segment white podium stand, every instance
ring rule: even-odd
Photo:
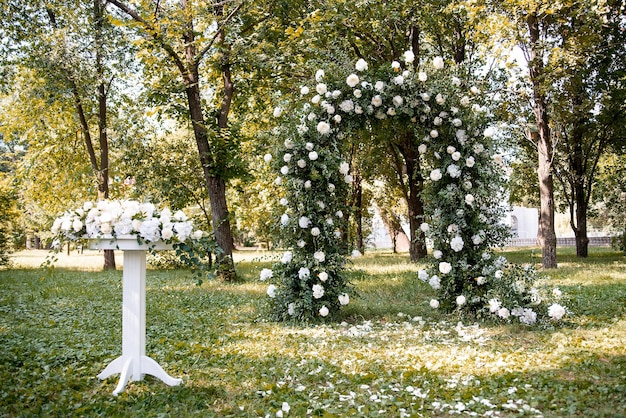
[[[97,377],[102,380],[114,374],[120,373],[120,381],[112,394],[117,396],[123,390],[129,381],[138,381],[143,379],[144,374],[149,374],[158,378],[168,385],[173,386],[181,384],[183,379],[174,378],[167,374],[159,364],[151,358],[145,355],[145,300],[146,278],[146,250],[151,249],[162,250],[171,248],[173,246],[160,242],[145,244],[139,244],[135,236],[113,239],[105,238],[90,241],[90,248],[104,250],[123,250],[123,310],[122,333],[122,355],[109,363],[106,367]]]

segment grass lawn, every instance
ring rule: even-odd
[[[361,297],[353,297],[338,322],[309,327],[267,322],[264,318],[266,284],[258,281],[260,270],[271,265],[272,256],[261,253],[238,253],[238,271],[245,281],[233,285],[209,281],[198,287],[189,271],[148,270],[146,354],[158,361],[171,376],[184,378],[181,386],[169,387],[148,375],[143,381],[131,382],[117,398],[111,395],[120,375],[101,381],[95,377],[112,359],[121,354],[121,271],[99,272],[100,255],[64,256],[54,270],[44,271],[36,267],[38,252],[16,253],[14,269],[0,271],[0,416],[199,416],[274,417],[284,406],[283,416],[438,417],[452,415],[471,416],[626,417],[626,258],[610,250],[591,248],[589,259],[577,259],[571,248],[559,248],[559,270],[548,272],[545,280],[563,291],[572,314],[555,327],[529,327],[518,324],[474,324],[441,314],[428,306],[433,291],[416,277],[419,266],[409,263],[408,256],[374,252],[354,261],[350,279]],[[539,263],[540,251],[530,248],[505,252],[510,260],[522,263]]]

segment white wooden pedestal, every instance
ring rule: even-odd
[[[103,380],[114,374],[120,373],[120,378],[117,386],[113,392],[116,396],[123,391],[129,381],[138,381],[143,379],[144,374],[149,374],[158,378],[168,385],[173,386],[181,384],[183,379],[174,378],[167,374],[156,361],[145,355],[145,323],[146,257],[146,251],[150,248],[158,250],[171,249],[171,245],[160,242],[145,244],[139,244],[134,236],[126,238],[91,240],[90,249],[113,250],[123,250],[123,309],[122,332],[122,355],[109,363],[106,367],[97,377]]]

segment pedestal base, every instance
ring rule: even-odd
[[[170,386],[176,386],[182,384],[182,379],[178,378],[174,378],[167,374],[158,363],[148,356],[143,355],[139,357],[131,357],[125,358],[121,356],[112,361],[97,377],[103,380],[114,374],[120,373],[120,379],[113,393],[116,396],[123,391],[129,381],[138,381],[143,380],[143,375],[148,374],[158,378],[166,384]]]
[[[145,299],[146,287],[146,252],[148,248],[147,244],[138,243],[136,238],[121,239],[119,237],[115,240],[102,240],[92,242],[92,248],[103,249],[119,249],[124,251],[123,287],[122,326],[122,355],[114,360],[97,376],[101,379],[105,379],[111,375],[119,373],[121,378],[112,395],[118,395],[126,386],[129,380],[134,381],[142,380],[144,374],[149,374],[158,378],[168,385],[173,386],[181,384],[183,379],[174,378],[168,375],[157,362],[145,355],[146,313]],[[168,244],[160,243],[151,243],[149,248],[156,249],[163,249],[172,248]]]

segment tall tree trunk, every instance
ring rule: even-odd
[[[420,228],[421,223],[425,221],[424,204],[422,200],[421,193],[423,190],[423,179],[421,173],[419,152],[415,143],[412,132],[407,132],[402,134],[399,139],[399,143],[392,147],[392,151],[393,155],[398,155],[393,147],[397,147],[397,151],[401,154],[404,161],[402,165],[396,158],[396,170],[404,195],[408,207],[409,227],[410,240],[409,247],[409,253],[411,261],[416,262],[425,257],[427,253],[425,234]],[[408,185],[403,179],[403,169],[406,171]]]
[[[223,253],[217,256],[218,274],[222,279],[229,281],[235,279],[235,271],[232,256],[234,245],[228,214],[224,180],[216,173],[215,166],[208,142],[208,134],[203,115],[199,87],[197,83],[189,83],[186,89],[188,104],[198,152],[207,186],[211,206],[212,224],[216,241]],[[197,68],[195,76],[197,78]]]
[[[405,145],[401,151],[404,156],[408,181],[408,192],[407,199],[410,235],[410,241],[409,252],[411,261],[416,262],[425,257],[427,253],[425,234],[420,228],[421,223],[424,222],[424,204],[422,200],[421,193],[423,189],[423,179],[421,173],[419,161],[419,153],[413,145],[413,140],[412,135],[406,137],[403,141]]]
[[[364,251],[364,245],[363,228],[362,224],[363,220],[363,198],[362,181],[361,177],[359,173],[355,173],[353,187],[354,185],[354,212],[356,228],[356,247],[363,255]]]
[[[552,169],[553,157],[553,146],[550,131],[546,99],[543,87],[543,58],[536,53],[540,39],[540,23],[536,13],[530,13],[527,19],[530,37],[529,60],[529,72],[533,87],[533,111],[537,126],[537,132],[530,133],[537,146],[538,162],[538,175],[540,198],[540,205],[538,241],[542,249],[542,264],[544,268],[557,268],[556,249],[557,240],[555,230],[554,182]]]
[[[575,234],[576,250],[577,257],[587,257],[589,241],[587,227],[587,220],[588,198],[585,185],[586,172],[582,147],[583,136],[580,127],[575,126],[572,133],[572,140],[571,155],[568,157],[570,166],[570,174],[572,177],[572,191],[570,213],[570,224]]]
[[[100,168],[96,174],[98,179],[99,199],[109,199],[109,153],[107,129],[107,97],[106,86],[104,80],[104,71],[102,63],[102,54],[103,42],[102,35],[104,20],[104,6],[100,0],[94,0],[95,33],[96,49],[96,70],[100,81],[98,85],[98,123],[99,135],[100,157]],[[104,270],[116,270],[115,254],[113,250],[104,250]]]

